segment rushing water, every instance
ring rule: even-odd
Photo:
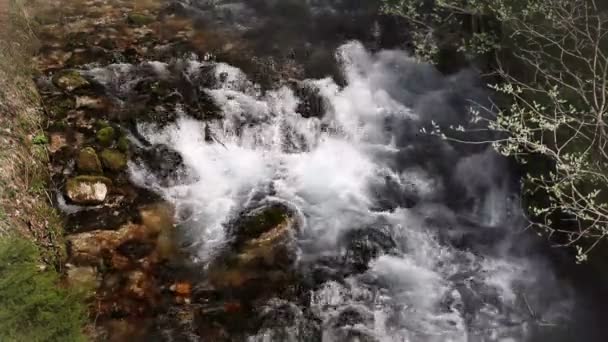
[[[142,164],[131,164],[132,178],[176,204],[185,234],[203,269],[216,256],[216,252],[227,242],[226,226],[238,212],[254,203],[283,202],[298,213],[300,225],[296,235],[299,272],[331,274],[317,279],[307,307],[320,325],[324,341],[370,340],[387,341],[518,341],[548,334],[567,324],[575,309],[575,298],[569,288],[557,281],[547,261],[533,252],[534,247],[521,232],[523,223],[508,164],[489,149],[455,146],[420,131],[432,122],[459,123],[466,119],[464,98],[480,97],[467,72],[446,78],[427,65],[419,64],[402,51],[369,52],[358,42],[349,42],[337,51],[347,86],[340,87],[331,79],[304,81],[321,98],[321,115],[304,117],[297,111],[302,100],[288,86],[263,93],[242,71],[226,64],[192,60],[177,63],[193,87],[199,87],[220,108],[221,119],[199,122],[176,107],[177,121],[166,126],[141,122],[137,131],[151,144],[165,144],[181,154],[186,171],[179,178],[165,183]],[[301,308],[277,299],[268,301],[266,311],[285,304],[298,319],[291,326],[262,329],[251,341],[302,340],[308,335]],[[373,252],[360,272],[343,272],[344,263],[331,262],[354,257],[348,241],[355,233]],[[138,68],[134,66],[114,66],[110,69],[90,71],[103,83],[110,86],[113,81],[128,86],[124,78]],[[138,67],[153,68],[158,78],[167,77],[175,67],[156,62]],[[115,78],[102,78],[111,69]]]
[[[285,1],[253,1],[249,6],[239,1],[176,1],[171,11],[194,17],[197,21],[238,32],[238,43],[249,42],[260,55],[280,54],[305,44],[304,52],[295,50],[294,63],[304,65],[304,72],[272,71],[283,78],[261,85],[239,68],[201,56],[189,56],[167,62],[150,61],[139,64],[90,65],[81,73],[96,83],[123,109],[136,108],[141,94],[165,86],[173,92],[135,119],[130,138],[137,151],[156,150],[156,164],[137,157],[128,167],[132,181],[159,194],[174,204],[184,244],[203,277],[231,240],[230,226],[246,209],[280,203],[291,210],[296,218],[292,247],[298,258],[293,266],[308,295],[299,297],[271,296],[255,312],[264,323],[246,334],[249,341],[563,341],[591,339],[591,326],[580,293],[557,275],[557,270],[525,229],[518,194],[518,181],[508,162],[487,146],[450,143],[427,133],[435,125],[472,126],[467,109],[473,102],[484,103],[488,96],[472,71],[464,71],[448,76],[396,49],[380,49],[383,35],[373,21],[356,11],[367,8],[359,1]],[[344,21],[331,27],[325,21],[339,16]],[[312,77],[305,80],[284,78],[295,76]],[[350,37],[366,40],[366,46]]]

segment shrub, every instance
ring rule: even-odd
[[[86,312],[83,304],[83,295],[76,291],[60,287],[58,274],[54,271],[45,270],[39,263],[39,249],[31,242],[14,236],[0,237],[0,340],[9,342],[78,341],[85,341],[81,330],[86,320]]]

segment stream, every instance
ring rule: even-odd
[[[485,104],[491,95],[471,68],[448,74],[413,59],[405,49],[404,36],[394,20],[378,15],[375,1],[338,0],[242,1],[233,0],[131,1],[98,0],[62,6],[62,22],[48,24],[41,35],[47,38],[38,58],[41,74],[38,85],[52,119],[49,128],[57,204],[66,217],[71,265],[94,278],[97,290],[92,310],[99,319],[97,340],[190,341],[604,341],[606,337],[589,291],[564,275],[559,267],[574,267],[529,230],[521,208],[517,169],[487,145],[452,143],[430,133],[437,125],[480,128],[467,111],[472,103]],[[74,179],[108,192],[86,195],[69,193]],[[82,159],[84,146],[102,158],[90,166]],[[107,143],[99,134],[111,130],[118,134]],[[122,166],[111,163],[122,154],[129,160]]]

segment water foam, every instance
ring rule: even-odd
[[[520,224],[503,160],[487,150],[463,151],[437,139],[420,135],[420,128],[432,122],[461,122],[465,115],[454,86],[467,75],[444,78],[429,66],[419,64],[400,51],[367,52],[360,43],[353,42],[341,47],[339,53],[347,86],[341,87],[329,79],[307,81],[309,85],[317,88],[324,100],[325,114],[321,117],[305,118],[296,112],[300,100],[286,87],[264,93],[239,70],[224,64],[213,64],[217,85],[205,90],[222,111],[223,119],[203,122],[181,115],[176,123],[160,130],[153,125],[141,124],[139,128],[149,142],[167,144],[180,153],[190,172],[190,180],[171,186],[161,185],[142,165],[130,164],[133,180],[152,188],[190,214],[182,225],[196,245],[197,256],[203,263],[212,259],[216,250],[226,242],[225,225],[238,212],[261,194],[289,203],[301,213],[302,225],[300,234],[301,262],[314,265],[316,259],[345,253],[339,242],[346,232],[383,225],[395,244],[395,250],[373,259],[364,273],[348,275],[340,281],[327,281],[313,291],[310,306],[319,318],[325,341],[360,339],[384,341],[502,341],[524,339],[539,318],[560,322],[571,306],[568,291],[557,285],[550,271],[538,258],[513,252],[515,238],[510,230]],[[193,76],[205,62],[191,62],[189,71]],[[266,340],[273,333],[265,330],[251,340]]]

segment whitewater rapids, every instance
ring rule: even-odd
[[[368,52],[360,43],[350,42],[337,51],[346,85],[337,85],[332,79],[306,80],[305,84],[316,91],[323,108],[322,116],[304,116],[297,112],[302,100],[287,86],[265,93],[240,70],[229,65],[193,59],[186,62],[183,72],[194,85],[205,75],[200,71],[212,67],[216,83],[203,90],[221,110],[222,119],[201,122],[176,109],[178,120],[165,127],[141,123],[137,128],[150,144],[165,144],[181,154],[188,173],[178,181],[166,185],[142,164],[130,164],[132,180],[159,193],[176,205],[181,226],[202,268],[227,241],[226,224],[251,202],[280,201],[297,211],[301,225],[297,237],[299,267],[306,273],[328,265],[320,262],[349,254],[341,240],[350,232],[363,229],[372,230],[387,247],[371,260],[366,271],[339,279],[325,280],[312,290],[309,309],[320,322],[323,341],[516,341],[557,335],[556,327],[565,325],[574,310],[574,296],[568,287],[559,283],[547,261],[531,251],[533,244],[527,241],[513,179],[506,161],[487,148],[455,146],[420,131],[433,123],[467,125],[467,99],[482,100],[485,95],[466,72],[445,78],[429,65],[420,64],[401,51]],[[306,326],[301,322],[292,326],[262,329],[250,341],[306,340]],[[171,72],[165,63],[154,63],[159,78]],[[291,302],[290,308],[301,316],[303,308]],[[110,83],[93,70],[91,74],[106,84]],[[266,311],[281,301],[269,301]]]

